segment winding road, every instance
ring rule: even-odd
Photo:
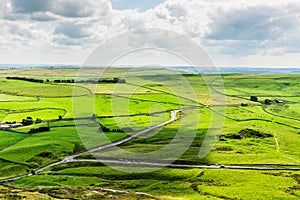
[[[77,157],[87,154],[95,152],[101,150],[116,146],[123,144],[131,140],[147,133],[153,130],[164,126],[171,123],[172,122],[177,120],[177,118],[176,114],[182,110],[174,110],[170,112],[171,114],[171,119],[167,121],[157,125],[149,127],[146,129],[140,131],[124,139],[111,143],[103,145],[90,149],[87,151],[74,155],[68,157],[63,160],[62,162],[68,162],[72,160]]]
[[[34,174],[36,174],[41,172],[49,168],[63,163],[70,162],[76,162],[78,161],[73,159],[75,158],[84,155],[88,154],[101,150],[120,145],[125,143],[133,139],[150,132],[151,131],[158,128],[162,127],[175,121],[178,119],[176,115],[183,110],[188,110],[193,108],[185,108],[187,109],[178,110],[174,110],[170,111],[171,116],[170,120],[167,121],[157,125],[149,127],[134,134],[126,138],[112,143],[106,144],[96,147],[93,148],[81,153],[67,157],[61,161],[56,162],[45,166],[35,171]],[[29,173],[31,174],[27,174],[15,177],[2,180],[0,180],[0,183],[9,182],[33,175],[33,173]]]
[[[11,178],[0,180],[0,183],[9,182],[33,175],[41,172],[49,168],[63,163],[86,162],[96,162],[116,164],[135,165],[142,167],[164,167],[167,165],[164,163],[149,162],[139,161],[121,160],[101,159],[75,159],[75,158],[98,151],[109,148],[117,146],[125,143],[133,139],[146,134],[150,132],[155,129],[162,127],[175,121],[178,119],[176,115],[180,112],[184,110],[191,110],[197,108],[210,108],[206,106],[195,106],[178,110],[174,110],[168,111],[171,115],[170,120],[154,126],[149,127],[134,134],[124,139],[111,143],[102,145],[88,150],[84,152],[67,157],[62,160],[45,166],[37,170],[33,173],[23,175]],[[216,169],[220,169],[222,168],[238,170],[290,170],[299,171],[300,169],[299,167],[272,167],[250,166],[228,165],[199,165],[177,164],[168,164],[168,167],[179,168],[195,168]]]

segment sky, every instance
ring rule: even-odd
[[[107,41],[129,31],[134,31],[144,28],[153,28],[173,31],[191,40],[201,47],[217,66],[232,67],[300,67],[300,2],[295,0],[170,0],[41,0],[0,0],[0,64],[72,64],[81,65],[96,48]],[[133,64],[182,65],[186,63],[162,53],[148,52],[138,53],[119,60],[115,63],[127,65]],[[162,40],[156,40],[162,43],[171,38],[166,37]],[[134,43],[145,43],[145,41],[130,41]]]
[[[122,10],[131,9],[135,9],[143,12],[149,9],[154,8],[161,3],[163,3],[166,1],[164,0],[111,0],[112,7],[115,9]]]

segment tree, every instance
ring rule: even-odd
[[[265,99],[264,103],[267,105],[270,105],[272,101],[269,99]]]
[[[37,124],[42,122],[43,121],[39,118],[36,118],[35,123]]]
[[[58,117],[59,120],[62,120],[63,117],[60,115]]]
[[[110,132],[110,129],[107,127],[101,124],[100,125],[100,126],[98,130],[100,132]]]
[[[251,101],[258,102],[258,97],[256,96],[251,96],[250,99]]]
[[[22,120],[22,124],[25,126],[30,125],[32,125],[34,122],[32,118],[33,117],[27,117],[27,118]]]
[[[92,117],[93,120],[97,118],[97,115],[95,114],[93,114]]]
[[[50,131],[50,128],[48,127],[41,127],[37,128],[33,128],[28,131],[29,134],[39,133],[42,132],[46,132]]]

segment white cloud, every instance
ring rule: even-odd
[[[50,12],[35,12],[31,14],[30,18],[35,21],[54,21],[59,19],[60,18],[56,15]]]
[[[86,2],[81,1],[59,0],[55,1],[49,0],[42,0],[44,1],[36,0],[31,0],[27,1],[21,0],[11,0],[11,10],[12,14],[17,14],[19,13],[24,14],[28,14],[46,12],[50,12],[57,15],[68,17],[86,17],[92,14],[93,10],[90,4],[89,5],[90,1],[84,1]]]
[[[70,23],[62,23],[57,26],[54,32],[54,34],[62,35],[66,36],[70,38],[81,38],[90,36],[91,34],[87,29],[86,25],[82,24],[76,24],[72,23],[68,22]]]
[[[93,48],[103,41],[126,31],[141,28],[161,28],[176,31],[192,39],[206,48],[213,58],[229,57],[244,61],[246,56],[282,56],[282,60],[286,54],[295,54],[300,52],[300,45],[295,41],[299,41],[300,5],[297,0],[274,1],[262,0],[254,0],[250,1],[242,0],[169,0],[151,9],[145,11],[133,10],[119,10],[113,9],[110,0],[26,0],[1,0],[0,5],[0,45],[5,45],[12,51],[22,51],[30,46],[40,55],[50,52],[52,57],[57,59],[62,57],[55,55],[57,51],[72,60],[72,54],[81,55],[82,61]],[[21,53],[25,62],[28,57],[26,51]],[[54,62],[53,59],[49,59],[44,62]],[[53,29],[48,31],[49,23]],[[13,62],[14,54],[9,57]],[[223,59],[230,65],[229,59]],[[62,62],[62,60],[55,60],[55,62]]]

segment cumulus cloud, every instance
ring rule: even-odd
[[[15,13],[29,13],[38,12],[49,11],[49,7],[50,9],[52,5],[52,1],[50,0],[42,0],[44,1],[36,0],[25,1],[23,0],[13,0],[11,1],[12,11]]]
[[[85,25],[80,24],[68,23],[60,23],[56,28],[54,32],[54,34],[61,34],[71,38],[77,38],[88,37],[90,34],[87,29]]]
[[[283,55],[287,53],[298,53],[300,48],[297,42],[300,38],[299,29],[300,17],[299,19],[300,5],[297,0],[274,1],[262,0],[232,0],[228,1],[212,0],[168,0],[148,10],[131,9],[121,10],[113,9],[110,0],[25,0],[1,0],[0,5],[0,30],[1,36],[0,45],[8,45],[12,48],[23,45],[27,43],[41,48],[40,53],[42,54],[45,48],[56,48],[65,49],[68,54],[71,50],[82,51],[88,48],[92,49],[97,45],[107,39],[127,31],[142,28],[161,28],[175,31],[191,38],[196,42],[202,45],[213,55],[247,56],[252,55]]]
[[[7,37],[6,40],[13,39],[11,38],[20,39],[26,39],[34,41],[37,40],[44,39],[43,36],[45,36],[44,32],[39,30],[34,29],[33,25],[30,23],[25,23],[19,24],[19,23],[14,21],[10,21],[0,20],[0,32],[3,37]]]
[[[294,42],[288,45],[289,41],[295,36],[295,32],[299,33],[298,24],[299,26],[300,20],[298,14],[300,10],[300,4],[286,4],[288,5],[276,6],[269,6],[263,5],[253,6],[249,6],[241,8],[235,8],[227,10],[223,10],[213,15],[212,20],[209,26],[209,31],[204,38],[207,39],[206,43],[219,49],[220,53],[224,54],[243,55],[251,55],[256,54],[273,55],[277,56],[282,55],[291,50],[291,48],[295,48],[295,44],[299,49],[299,44]]]
[[[111,10],[111,3],[107,0],[69,0],[42,0],[44,1],[38,0],[12,0],[10,1],[4,0],[7,1],[6,10],[8,11],[7,16],[8,19],[20,19],[25,17],[28,18],[28,17],[34,20],[41,20],[43,21],[48,20],[52,20],[57,19],[57,17],[73,18],[77,18],[90,17],[96,15],[104,15],[108,14]],[[52,17],[56,14],[56,18]]]
[[[33,51],[40,48],[43,48],[43,44],[51,42],[49,35],[43,31],[35,29],[33,24],[28,22],[24,22],[20,24],[16,21],[0,20],[0,54],[1,62],[17,62],[18,59],[22,60],[25,58],[23,54],[27,54],[26,59],[33,57],[39,58],[37,56],[33,56]],[[37,54],[41,54],[39,50]]]
[[[33,20],[36,21],[52,21],[60,19],[58,18],[59,17],[53,14],[54,13],[46,12],[34,12],[36,13],[31,13],[33,14],[29,17]]]
[[[282,7],[278,8],[262,6],[256,7],[251,7],[239,9],[235,9],[227,11],[220,13],[214,17],[211,26],[211,33],[205,36],[210,39],[221,40],[273,40],[282,37],[285,33],[294,28],[298,21],[296,13],[292,13],[286,12],[290,8]]]
[[[51,1],[53,2],[52,7],[54,13],[62,16],[69,17],[86,17],[90,16],[93,12],[93,7],[90,5],[85,4],[90,2],[81,1],[77,1],[63,0],[65,1],[59,0],[61,1]]]

